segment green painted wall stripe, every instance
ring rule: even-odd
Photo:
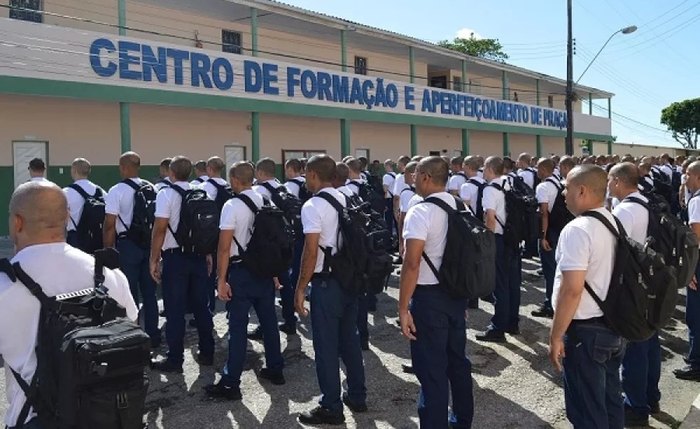
[[[0,205],[3,209],[0,212],[0,236],[5,236],[9,235],[8,224],[9,215],[8,210],[10,200],[14,187],[14,170],[13,166],[2,166],[0,169]]]
[[[288,115],[338,119],[343,118],[352,120],[399,124],[412,124],[424,126],[465,129],[494,132],[507,132],[534,135],[540,134],[549,137],[565,137],[565,130],[545,129],[481,122],[471,122],[455,119],[363,110],[349,109],[319,105],[312,105],[214,95],[194,94],[154,89],[132,88],[116,86],[7,76],[0,76],[0,93],[62,97],[104,101],[137,103],[247,112],[258,112]],[[576,138],[591,138],[601,141],[608,141],[612,136],[584,133],[576,133]]]
[[[413,46],[409,46],[409,79],[410,83],[414,83],[415,81],[415,57],[414,50]]]
[[[542,144],[541,135],[537,135],[536,138],[536,155],[537,157],[541,157],[542,155]]]
[[[130,116],[130,107],[129,103],[120,102],[120,117],[121,153],[123,153],[131,150],[131,139]]]
[[[410,149],[411,155],[412,157],[418,155],[418,147],[417,128],[415,124],[411,124],[410,127]]]
[[[256,111],[251,112],[251,143],[252,161],[257,162],[260,157],[260,113]]]
[[[611,103],[611,98],[608,98],[608,118],[610,119],[612,118]]]
[[[344,119],[340,119],[341,155],[343,157],[351,155],[351,121]]]
[[[126,0],[118,0],[118,17],[119,35],[123,36],[126,35]]]
[[[503,134],[503,148],[502,146],[503,152],[503,156],[510,156],[509,133],[505,132]]]
[[[461,129],[461,134],[462,140],[461,138],[462,150],[462,156],[466,156],[470,154],[470,139],[469,130],[465,129]]]

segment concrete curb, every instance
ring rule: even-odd
[[[700,394],[695,400],[691,407],[689,412],[683,422],[678,429],[700,429]]]

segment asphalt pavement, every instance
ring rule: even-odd
[[[181,375],[150,374],[151,385],[147,403],[147,419],[151,428],[283,428],[304,427],[296,421],[296,415],[315,406],[319,398],[313,359],[314,354],[308,319],[300,321],[298,336],[281,335],[287,383],[283,386],[275,386],[255,375],[264,365],[264,351],[261,342],[249,341],[245,370],[242,379],[243,400],[238,402],[211,401],[203,393],[201,387],[218,379],[217,371],[225,362],[227,354],[227,327],[225,313],[219,312],[215,317],[217,349],[214,367],[199,367],[193,359],[197,342],[196,330],[188,328],[186,339],[185,373]],[[533,275],[538,266],[535,261],[525,263],[522,288],[521,335],[509,336],[506,344],[479,343],[474,340],[475,333],[485,328],[493,311],[492,305],[482,302],[479,309],[469,311],[467,353],[473,364],[475,407],[474,428],[569,428],[565,414],[561,375],[553,369],[547,358],[550,320],[531,317],[530,313],[543,300],[543,278]],[[369,412],[355,415],[346,409],[346,428],[414,428],[418,426],[416,403],[419,387],[414,375],[402,373],[401,364],[410,364],[409,343],[401,336],[397,325],[398,276],[393,275],[386,293],[379,295],[378,310],[370,315],[370,350],[364,352]],[[677,380],[670,371],[683,365],[682,355],[687,351],[687,330],[684,324],[684,298],[680,297],[674,319],[661,334],[662,353],[661,404],[662,413],[651,420],[651,428],[678,428],[700,391],[700,383]],[[0,374],[0,414],[5,415],[4,374]],[[12,250],[7,241],[0,239],[0,256],[9,256]],[[251,315],[251,330],[257,322],[253,311]],[[697,427],[687,422],[683,427]]]

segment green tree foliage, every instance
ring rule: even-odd
[[[474,33],[473,32],[469,38],[456,38],[452,41],[445,40],[438,42],[439,46],[466,54],[472,56],[483,58],[500,62],[506,62],[504,61],[510,57],[503,51],[503,47],[497,39],[478,39],[474,37]]]
[[[700,131],[700,98],[696,98],[673,103],[661,111],[661,123],[667,126],[672,133],[672,137],[682,145],[685,149],[697,149],[698,135]]]

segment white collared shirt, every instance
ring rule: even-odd
[[[67,221],[67,231],[74,231],[79,223],[80,221],[85,201],[83,197],[74,189],[67,187],[63,189],[67,201],[70,218]],[[92,182],[87,179],[79,179],[73,183],[79,186],[89,195],[94,196],[98,187]]]
[[[399,207],[401,213],[407,213],[410,207],[411,207],[410,203],[413,197],[416,196],[415,190],[410,188],[410,186],[403,190],[399,196]]]
[[[634,192],[617,204],[612,211],[612,212],[621,222],[628,236],[640,244],[646,243],[649,214],[648,210],[641,205],[631,201],[625,201],[625,199],[630,197],[639,199],[646,203],[648,199],[638,192]]]
[[[338,226],[338,213],[334,207],[328,202],[322,198],[316,196],[310,199],[302,206],[301,217],[304,234],[311,234],[320,233],[319,246],[322,248],[331,248],[331,254],[335,254],[339,246]],[[321,189],[319,193],[324,192],[329,194],[337,200],[344,208],[346,205],[346,197],[338,190],[334,188],[329,187]],[[324,252],[319,249],[314,273],[321,273],[323,270]]]
[[[425,242],[424,251],[438,272],[442,262],[446,240],[448,224],[448,215],[443,209],[432,203],[421,203],[415,205],[408,210],[404,223],[403,234],[404,240],[416,239]],[[417,284],[426,285],[438,284],[439,281],[422,256],[420,264]],[[452,207],[456,208],[455,197],[446,192],[440,192],[429,195],[426,199],[433,197],[441,199]]]
[[[467,179],[465,173],[459,172],[454,174],[449,178],[447,186],[447,190],[450,192],[455,191],[460,191],[462,186],[466,183],[468,179]]]
[[[197,178],[197,179],[190,181],[190,186],[193,188],[201,188],[206,182],[209,178],[210,177],[206,175],[202,175]]]
[[[527,185],[532,189],[534,189],[535,177],[538,173],[531,168],[527,168],[525,169],[521,169],[518,171],[517,176],[521,177],[525,183]]]
[[[387,172],[383,177],[382,181],[383,185],[383,186],[387,188],[387,192],[385,194],[385,198],[391,198],[395,195],[393,193],[394,183],[396,179],[396,174],[393,172]]]
[[[158,192],[164,188],[169,186],[173,183],[169,177],[165,177],[165,178],[158,180],[154,185],[155,191]]]
[[[28,180],[31,182],[50,182],[49,180],[42,176],[38,177],[33,177]]]
[[[299,197],[300,191],[300,185],[294,181],[302,182],[300,183],[303,184],[307,181],[306,180],[303,176],[299,176],[288,180],[284,185],[289,193],[295,195],[293,196]]]
[[[0,274],[0,352],[5,362],[5,381],[7,386],[6,393],[9,404],[5,417],[5,425],[15,426],[26,397],[11,372],[10,367],[19,373],[26,382],[30,383],[36,369],[37,361],[35,350],[37,341],[40,307],[39,301],[19,282],[13,283],[4,274]],[[42,287],[43,292],[50,297],[65,293],[73,292],[94,287],[94,258],[64,242],[29,246],[19,251],[11,261],[20,263],[23,270]],[[105,285],[110,296],[126,309],[127,315],[131,320],[136,320],[138,312],[130,291],[128,282],[122,271],[105,269]],[[27,422],[37,415],[33,412],[28,416]]]
[[[487,210],[495,210],[496,220],[495,233],[502,235],[503,233],[503,226],[505,226],[507,219],[505,200],[505,196],[504,192],[490,185],[498,185],[503,189],[503,179],[500,177],[490,181],[483,191],[483,195],[482,206],[485,217]]]
[[[182,198],[178,192],[171,187],[177,186],[186,192],[191,189],[189,182],[182,181],[178,181],[168,187],[165,187],[159,191],[156,198],[155,215],[156,218],[169,219],[169,228],[167,228],[163,245],[162,250],[174,249],[180,247],[172,234],[176,232],[179,225]]]
[[[552,297],[552,306],[556,309],[563,271],[586,271],[585,280],[602,301],[606,300],[608,292],[614,263],[617,240],[601,221],[591,217],[579,216],[567,224],[561,233],[555,254],[557,264]],[[584,290],[573,319],[583,320],[602,316],[603,312],[588,292]],[[595,210],[607,218],[614,228],[616,223],[611,213],[606,208],[599,208]]]
[[[476,213],[478,204],[478,200],[479,188],[476,184],[469,182],[473,180],[481,184],[485,183],[484,179],[483,179],[478,176],[473,177],[469,178],[469,180],[461,186],[460,191],[460,197],[464,202],[468,204],[471,209],[473,213]],[[483,202],[482,204],[482,210],[483,208]],[[482,196],[483,199],[483,193]]]
[[[208,178],[207,181],[203,183],[200,187],[206,192],[209,199],[215,200],[218,194],[218,188],[208,181],[210,180]],[[228,183],[224,179],[216,177],[211,179],[215,181],[215,182],[224,187],[228,186]]]
[[[399,196],[402,190],[408,187],[408,185],[406,185],[405,180],[404,173],[401,173],[396,176],[393,187],[393,192],[391,193],[395,196],[393,197]]]
[[[696,223],[700,223],[700,198],[697,197],[700,195],[700,189],[693,194],[692,193],[688,203],[688,219],[689,217],[688,226]]]
[[[248,206],[239,198],[234,197],[225,203],[222,210],[220,220],[220,230],[233,230],[235,239],[232,243],[229,254],[231,257],[240,255],[236,239],[243,249],[245,251],[251,238],[255,216]],[[259,209],[263,204],[263,197],[257,192],[251,189],[246,189],[240,194],[248,196]]]
[[[131,224],[133,216],[134,200],[134,195],[136,191],[130,186],[122,182],[112,186],[105,196],[105,213],[112,215],[117,216],[115,227],[117,235],[125,232]],[[151,183],[137,177],[128,179],[140,186]]]
[[[535,193],[536,193],[537,203],[541,204],[545,203],[548,204],[548,212],[551,213],[555,203],[557,197],[559,193],[559,189],[557,187],[552,181],[558,182],[555,176],[551,176],[546,179],[537,185]]]
[[[346,181],[346,185],[354,194],[359,195],[359,192],[360,186],[358,186],[358,182],[360,184],[364,184],[365,182],[364,180],[360,178],[355,178],[357,179],[349,179]]]
[[[270,192],[267,188],[262,185],[262,183],[266,183],[276,189],[282,186],[276,179],[270,179],[265,181],[260,184],[255,185],[251,188],[258,193],[265,199],[271,201],[272,196]]]

